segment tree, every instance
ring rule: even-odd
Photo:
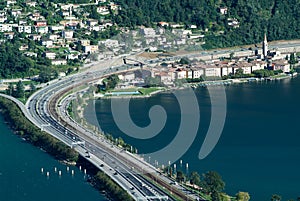
[[[234,52],[231,52],[230,55],[229,59],[230,57],[230,60],[232,60],[234,56]]]
[[[120,137],[118,138],[117,139],[118,145],[122,147],[126,144],[125,143],[124,140]]]
[[[82,43],[77,43],[76,48],[77,51],[82,51],[83,47],[81,44]]]
[[[271,201],[280,201],[281,200],[281,196],[277,194],[273,194],[271,198]]]
[[[289,60],[289,58],[288,53],[285,58],[285,60]]]
[[[24,98],[25,92],[25,88],[22,82],[23,81],[19,81],[16,86],[16,90],[15,95],[17,98]]]
[[[74,43],[70,43],[69,46],[69,47],[73,49],[75,45]]]
[[[36,90],[36,87],[31,81],[30,86],[30,91],[33,92]]]
[[[224,193],[220,193],[219,192],[218,197],[217,199],[221,201],[231,201],[232,200],[230,196]]]
[[[11,83],[10,82],[6,91],[6,95],[7,94],[11,96],[14,94],[14,85]]]
[[[185,180],[185,176],[183,172],[181,170],[177,171],[176,180],[176,181],[181,182],[183,182]]]
[[[236,200],[239,201],[249,201],[250,199],[249,193],[247,192],[238,192],[236,195]]]
[[[211,192],[211,197],[212,201],[223,201],[223,197],[219,192],[213,191],[215,192]]]
[[[191,63],[191,61],[186,57],[184,57],[180,59],[179,63],[182,64],[186,64],[187,65]]]
[[[58,71],[54,69],[49,68],[42,66],[40,70],[39,77],[39,81],[44,83],[50,81],[52,79],[54,79],[58,77]]]
[[[297,61],[295,57],[295,55],[293,52],[290,56],[290,58],[289,63],[292,64],[292,65],[297,63]]]
[[[152,78],[154,77],[149,76],[145,78],[145,84],[150,87],[161,86],[162,84],[160,78],[158,77]]]
[[[198,185],[198,187],[201,183],[200,176],[197,172],[193,171],[192,173],[191,171],[190,179],[190,183],[193,184]]]
[[[213,194],[216,193],[220,192],[225,188],[225,184],[221,177],[217,172],[213,171],[209,171],[203,175],[202,184],[205,189],[209,192]]]
[[[109,76],[108,75],[107,79],[104,80],[104,83],[106,90],[110,89],[114,89],[119,82],[120,81],[118,75],[114,74]]]
[[[244,70],[242,68],[238,68],[235,72],[235,76],[239,78],[243,77],[244,73]]]

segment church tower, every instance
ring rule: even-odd
[[[266,59],[268,52],[268,44],[266,34],[264,34],[264,40],[262,44],[262,52],[264,59]]]

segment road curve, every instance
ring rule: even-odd
[[[155,182],[159,183],[174,194],[180,197],[184,200],[193,200],[190,196],[184,193],[175,187],[166,182],[158,176],[154,167],[143,161],[139,158],[117,148],[102,139],[96,139],[90,136],[90,132],[86,131],[86,133],[82,132],[81,129],[74,127],[56,114],[57,105],[57,101],[68,91],[79,85],[99,79],[99,77],[104,76],[110,73],[120,72],[122,70],[127,70],[129,66],[119,66],[99,71],[76,74],[72,76],[64,78],[61,80],[52,81],[52,83],[33,94],[28,100],[26,104],[27,109],[35,121],[41,128],[70,146],[72,146],[78,142],[85,142],[85,146],[81,144],[76,146],[76,150],[82,150],[79,153],[85,156],[87,151],[91,157],[87,160],[105,160],[111,168],[109,169],[118,173],[111,175],[114,178],[119,177],[116,182],[121,184],[118,180],[121,178],[125,178],[127,185],[119,184],[136,199],[155,200],[166,200],[167,195],[154,184],[148,181],[140,175],[144,172],[148,172],[148,178],[155,178]],[[98,168],[102,163],[99,163],[94,162]],[[173,200],[170,196],[167,200]],[[132,193],[132,189],[134,189],[134,194]]]

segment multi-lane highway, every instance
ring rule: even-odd
[[[91,139],[93,138],[86,139],[85,135],[89,135],[87,130],[78,126],[78,130],[72,129],[63,124],[62,120],[56,119],[52,116],[49,106],[51,99],[64,90],[64,88],[76,83],[82,83],[82,76],[88,79],[92,79],[94,77],[86,75],[78,75],[62,80],[53,83],[34,94],[28,101],[26,105],[30,113],[36,124],[40,126],[44,130],[58,138],[69,146],[73,146],[77,144],[77,149],[82,151],[85,156],[89,156],[89,160],[97,161],[96,165],[104,170],[107,166],[109,171],[113,172],[112,178],[113,176],[117,182],[134,197],[137,199],[152,197],[168,198],[165,194],[154,186],[138,175],[133,174],[130,169],[117,158],[117,152],[120,150],[115,150],[116,155],[112,155],[109,147],[101,145],[95,143],[97,139]],[[93,74],[93,76],[103,75],[104,71],[100,71],[99,74]],[[98,161],[94,159],[98,157]]]
[[[183,192],[180,186],[176,187],[170,185],[171,181],[159,172],[156,168],[145,162],[139,157],[129,153],[113,145],[101,136],[97,136],[92,132],[81,126],[66,115],[66,108],[72,95],[67,96],[60,100],[67,92],[72,91],[73,88],[99,79],[99,77],[118,71],[127,70],[128,66],[118,66],[92,72],[81,73],[59,80],[54,81],[47,86],[38,91],[29,98],[26,104],[28,110],[34,123],[42,129],[51,134],[65,143],[70,146],[75,146],[75,149],[93,163],[100,169],[104,171],[133,197],[137,200],[174,200],[168,194],[161,190],[155,182],[158,183],[170,192],[185,200],[191,200],[198,199],[197,195],[191,194],[187,191]],[[143,175],[148,175],[148,179],[151,178],[155,181],[149,182]],[[58,107],[58,100],[60,102]]]

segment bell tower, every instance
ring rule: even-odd
[[[266,33],[264,35],[264,39],[262,45],[262,52],[264,59],[266,59],[268,54],[268,45]]]

